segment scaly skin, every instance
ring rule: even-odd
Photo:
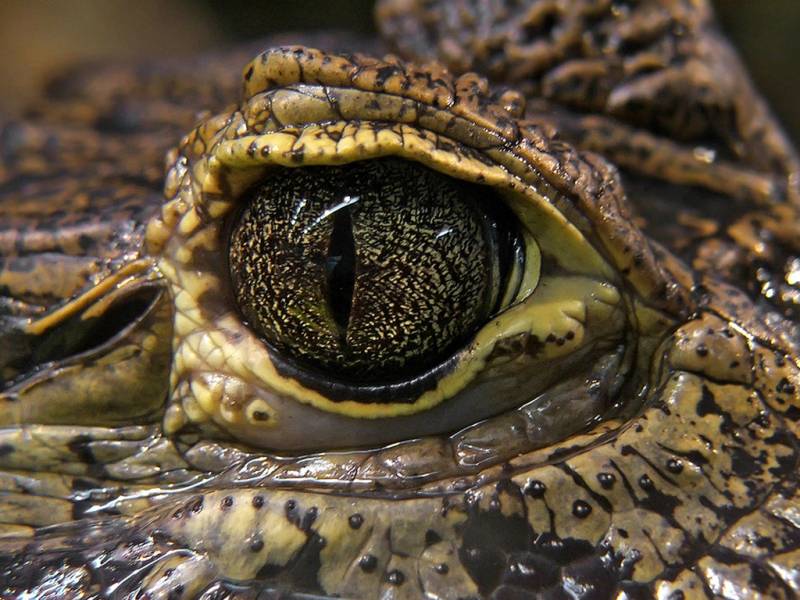
[[[291,47],[265,51],[248,64],[249,48],[196,61],[72,73],[26,122],[4,124],[0,138],[0,289],[3,293],[0,317],[0,498],[2,595],[38,597],[254,598],[266,592],[361,598],[570,597],[794,597],[800,590],[800,498],[797,491],[800,360],[797,327],[797,159],[711,22],[704,3],[642,2],[623,20],[613,16],[620,6],[598,2],[550,3],[494,14],[495,2],[470,9],[486,22],[444,18],[435,3],[383,2],[377,13],[387,38],[405,57],[421,61],[435,54],[454,72],[480,68],[496,83],[513,82],[525,95],[493,86],[476,74],[453,75],[441,66]],[[397,155],[457,177],[499,188],[536,230],[544,261],[561,268],[523,304],[542,319],[527,321],[512,309],[492,320],[500,334],[478,334],[474,354],[462,355],[447,384],[468,388],[483,377],[474,357],[534,384],[543,364],[568,366],[545,394],[558,410],[549,416],[512,409],[464,431],[357,450],[282,454],[257,448],[267,434],[279,439],[288,415],[345,428],[352,420],[389,428],[403,410],[436,411],[441,398],[423,393],[405,403],[346,403],[287,374],[233,310],[224,270],[225,220],[242,192],[269,168],[336,164]],[[601,63],[613,74],[583,106],[556,84],[560,71],[587,83],[599,67],[589,42],[576,51],[573,38],[623,40],[626,26],[636,54],[670,50],[685,58],[705,48],[702,81],[692,60],[650,61],[648,70],[619,76],[622,53],[609,50]],[[640,102],[671,115],[691,115],[685,123],[619,108],[635,91]],[[370,42],[322,37],[313,45],[383,52]],[[609,346],[625,348],[612,367],[594,367],[585,348],[611,353]],[[429,23],[422,43],[408,22]],[[725,159],[707,161],[697,139]],[[170,153],[162,198],[162,156]],[[210,110],[194,128],[195,110]]]

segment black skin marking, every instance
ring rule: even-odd
[[[308,532],[316,520],[318,515],[318,511],[317,507],[312,506],[304,514],[299,526],[301,530]]]
[[[232,496],[226,496],[222,499],[221,504],[221,508],[222,510],[226,510],[234,505],[234,500]]]
[[[476,504],[468,505],[469,516],[464,526],[462,544],[458,551],[459,558],[466,571],[476,583],[481,594],[485,595],[498,586],[511,554],[523,552],[530,547],[530,543],[535,537],[528,521],[522,516],[517,515],[507,516],[498,511],[485,512],[478,509]]]
[[[260,509],[264,504],[264,500],[263,496],[257,495],[253,497],[252,502],[252,506],[256,509]]]
[[[425,536],[425,546],[428,547],[436,544],[442,541],[441,536],[435,531],[431,529],[427,529]]]
[[[98,464],[92,452],[90,444],[92,440],[90,436],[82,434],[77,436],[70,442],[67,445],[70,451],[74,453],[79,459],[82,462],[89,466],[89,475],[95,477],[102,477],[105,471],[102,465]]]
[[[257,574],[256,580],[274,582],[277,587],[311,593],[323,593],[318,580],[318,575],[321,565],[320,551],[326,546],[326,540],[313,531],[301,550],[284,566],[269,564],[264,565]]]
[[[752,478],[755,475],[760,474],[763,470],[756,458],[747,453],[744,449],[737,447],[730,448],[731,460],[731,467],[734,473],[739,477],[746,479]]]
[[[388,79],[394,75],[400,72],[398,68],[394,66],[387,66],[378,69],[376,73],[375,82],[378,87],[383,87]]]
[[[612,507],[609,501],[604,495],[596,493],[583,479],[580,475],[564,463],[561,468],[572,477],[574,483],[579,487],[587,492],[595,502],[599,505],[601,509],[608,513],[612,512]],[[573,507],[573,515],[583,518],[591,512],[591,506],[584,502],[579,500]],[[590,508],[587,513],[581,507],[576,510],[584,516],[581,516],[575,512],[579,502]]]
[[[359,567],[366,573],[370,573],[374,572],[377,566],[377,559],[374,555],[368,554],[364,554],[359,560]]]
[[[78,239],[78,243],[82,250],[87,251],[95,246],[95,240],[89,236],[85,234],[81,234]]]
[[[582,519],[587,517],[591,514],[592,510],[591,505],[584,501],[580,500],[576,500],[573,504],[572,512],[575,517]]]
[[[540,341],[536,335],[531,335],[527,337],[524,349],[525,353],[531,356],[536,356],[540,353],[544,346]]]
[[[189,505],[189,509],[192,513],[196,514],[200,513],[203,509],[204,505],[204,496],[200,496]]]
[[[546,487],[544,483],[540,481],[536,480],[532,480],[526,485],[524,489],[524,493],[530,497],[535,498],[541,498],[546,491]]]
[[[520,590],[538,591],[548,587],[558,585],[559,573],[558,567],[550,560],[532,553],[525,553],[509,565],[503,577],[503,582],[508,586],[512,586]]]
[[[364,520],[362,515],[358,513],[354,513],[356,514],[351,515],[348,519],[349,526],[353,529],[359,529],[362,525]]]
[[[386,579],[388,583],[398,586],[402,585],[405,581],[405,576],[402,571],[396,570],[391,570],[387,575]]]
[[[260,536],[255,536],[251,541],[249,545],[250,552],[256,553],[260,552],[264,546],[264,542]]]
[[[711,414],[721,415],[723,411],[719,405],[715,402],[714,396],[708,387],[704,385],[702,388],[702,394],[701,399],[698,403],[696,409],[697,415],[701,417]]]
[[[612,488],[616,481],[616,477],[612,473],[602,472],[597,474],[597,478],[602,488],[607,490]]]
[[[666,466],[667,470],[674,474],[678,474],[682,472],[683,468],[683,463],[678,459],[671,458],[667,461]]]
[[[790,383],[788,379],[784,377],[778,383],[775,389],[777,393],[782,394],[793,395],[796,390],[794,384]]]

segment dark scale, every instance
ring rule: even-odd
[[[387,575],[387,580],[390,584],[398,586],[403,584],[405,580],[405,576],[402,571],[396,570],[391,570]]]
[[[672,458],[667,460],[666,466],[668,470],[672,473],[677,474],[681,473],[683,469],[683,464],[681,460]]]
[[[354,513],[356,514],[351,515],[348,519],[349,526],[353,529],[359,529],[362,525],[364,520],[362,515],[358,513]]]
[[[605,472],[597,473],[597,479],[600,484],[602,488],[607,490],[612,488],[616,482],[616,478],[614,474]]]
[[[255,537],[250,541],[249,546],[250,551],[257,553],[261,551],[264,547],[264,542],[259,535],[258,537]]]
[[[546,486],[543,482],[536,480],[532,480],[525,486],[524,493],[529,496],[533,498],[541,498],[544,494],[546,490]]]
[[[587,517],[591,514],[592,510],[592,506],[586,502],[582,500],[576,500],[573,504],[572,511],[573,515],[578,518],[582,519]]]
[[[431,529],[427,529],[425,536],[425,546],[428,547],[437,544],[442,541],[442,537],[435,531]]]
[[[360,558],[358,563],[360,568],[366,573],[373,573],[377,566],[377,558],[373,555],[369,554],[365,554]]]
[[[196,499],[190,504],[189,509],[192,513],[199,513],[203,510],[204,504],[204,498],[205,497],[201,496]]]

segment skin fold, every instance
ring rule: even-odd
[[[792,598],[800,592],[800,498],[797,487],[800,397],[798,157],[721,34],[706,2],[573,0],[518,3],[383,0],[375,9],[381,40],[329,34],[286,36],[195,58],[129,66],[81,67],[59,75],[24,119],[0,123],[0,596],[37,598],[651,598]],[[306,369],[243,318],[229,270],[231,232],[251,189],[288,171],[392,160],[437,173],[506,207],[518,222],[526,257],[515,293],[461,344],[413,380],[357,385],[331,371]]]

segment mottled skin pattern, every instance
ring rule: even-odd
[[[387,43],[407,60],[329,53],[297,47],[258,52],[281,41],[187,62],[73,72],[63,75],[24,121],[4,123],[0,132],[0,523],[0,595],[34,597],[229,598],[337,596],[359,598],[566,598],[795,597],[800,591],[800,493],[797,488],[800,387],[797,159],[720,35],[704,2],[542,2],[524,3],[386,1],[377,12]],[[223,244],[218,221],[263,169],[362,160],[391,153],[543,203],[576,241],[623,300],[631,369],[599,417],[545,443],[526,434],[534,424],[512,410],[468,431],[363,450],[280,456],[241,441],[260,432],[253,389],[281,381],[246,328],[233,320],[215,263]],[[506,353],[558,353],[572,342],[526,339],[504,340]],[[330,51],[350,48],[382,56],[378,43],[324,37],[303,42]],[[557,401],[588,394],[581,379],[560,384]]]

